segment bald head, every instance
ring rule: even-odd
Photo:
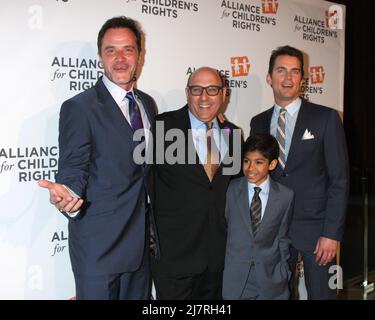
[[[187,82],[187,86],[189,86],[192,81],[194,81],[194,77],[195,77],[200,74],[199,73],[203,72],[210,73],[215,76],[216,75],[218,79],[221,84],[221,86],[224,86],[224,82],[222,77],[219,72],[215,69],[207,66],[203,66],[195,70],[189,77]]]

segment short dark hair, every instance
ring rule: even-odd
[[[242,148],[242,156],[244,157],[246,153],[254,151],[258,151],[266,158],[271,162],[273,160],[278,159],[279,155],[279,146],[277,140],[271,135],[267,133],[263,133],[261,134],[255,134],[249,137],[244,144]]]
[[[98,50],[98,54],[100,55],[103,38],[107,30],[113,28],[127,28],[131,30],[134,34],[136,38],[136,42],[138,51],[140,54],[141,50],[142,34],[140,29],[136,21],[130,18],[123,16],[118,16],[107,20],[101,28],[98,34],[97,43]]]
[[[300,62],[301,66],[301,70],[302,78],[304,75],[304,66],[303,55],[301,51],[295,48],[288,45],[284,46],[279,47],[272,51],[269,62],[268,74],[270,74],[271,76],[274,67],[275,61],[277,57],[285,55],[296,57]]]

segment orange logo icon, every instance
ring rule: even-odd
[[[232,77],[235,77],[246,76],[249,74],[250,70],[250,65],[249,60],[247,56],[241,56],[239,57],[231,57],[231,69]]]
[[[323,66],[311,66],[310,69],[310,80],[311,84],[323,83],[324,82],[325,74]]]
[[[325,19],[326,27],[330,29],[343,29],[343,10],[341,6],[334,4],[336,5],[331,5],[328,10],[325,10]]]
[[[262,0],[262,13],[265,14],[276,14],[279,6],[278,0]]]
[[[331,29],[338,29],[339,21],[339,16],[337,11],[331,11],[327,10],[325,11],[325,15],[326,27],[327,27]]]

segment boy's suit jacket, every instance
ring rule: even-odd
[[[294,195],[292,190],[270,179],[270,187],[268,199],[259,228],[255,237],[252,231],[248,190],[248,182],[246,176],[231,181],[227,192],[226,209],[226,215],[228,230],[223,281],[223,299],[239,299],[245,286],[250,267],[255,268],[256,279],[260,289],[259,299],[288,299],[289,295],[288,281],[291,273],[287,261],[290,255],[289,250],[290,239],[287,235],[289,224],[292,216]]]
[[[294,247],[300,250],[314,251],[317,241],[321,236],[341,241],[343,236],[346,210],[349,188],[348,159],[344,131],[340,118],[336,110],[302,100],[295,127],[285,169],[278,165],[271,175],[275,180],[295,191],[295,200],[294,213],[289,232]],[[270,133],[270,125],[273,109],[270,109],[254,117],[251,121],[251,135],[257,133]]]
[[[59,159],[59,170],[55,181],[66,185],[86,201],[77,218],[69,220],[69,245],[72,267],[75,274],[86,275],[102,275],[136,271],[141,264],[148,237],[146,226],[147,211],[151,211],[149,222],[153,223],[152,210],[147,210],[147,194],[153,199],[151,167],[134,164],[133,150],[137,144],[133,139],[133,131],[120,109],[100,79],[95,86],[79,94],[63,103],[60,114],[59,139],[60,154]],[[156,106],[151,97],[138,90],[134,91],[142,102],[151,125],[154,125]]]

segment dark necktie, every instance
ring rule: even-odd
[[[254,187],[254,194],[251,202],[250,209],[250,214],[252,227],[254,236],[255,236],[259,227],[261,220],[261,206],[262,208],[261,200],[259,196],[260,191],[261,193],[261,188],[257,187]]]
[[[281,107],[278,119],[277,126],[276,138],[279,144],[279,162],[283,170],[285,167],[286,156],[285,147],[285,126],[286,122],[285,117],[286,109]]]
[[[140,111],[135,100],[134,96],[132,92],[128,92],[126,95],[127,100],[128,98],[129,104],[129,115],[131,127],[133,128],[133,131],[135,131],[143,128],[143,124]]]
[[[219,167],[220,157],[219,151],[215,142],[213,132],[213,124],[212,122],[210,123],[205,123],[206,127],[206,136],[207,150],[206,163],[204,164],[204,168],[207,175],[210,181],[212,181],[216,171],[217,171],[218,167]]]

